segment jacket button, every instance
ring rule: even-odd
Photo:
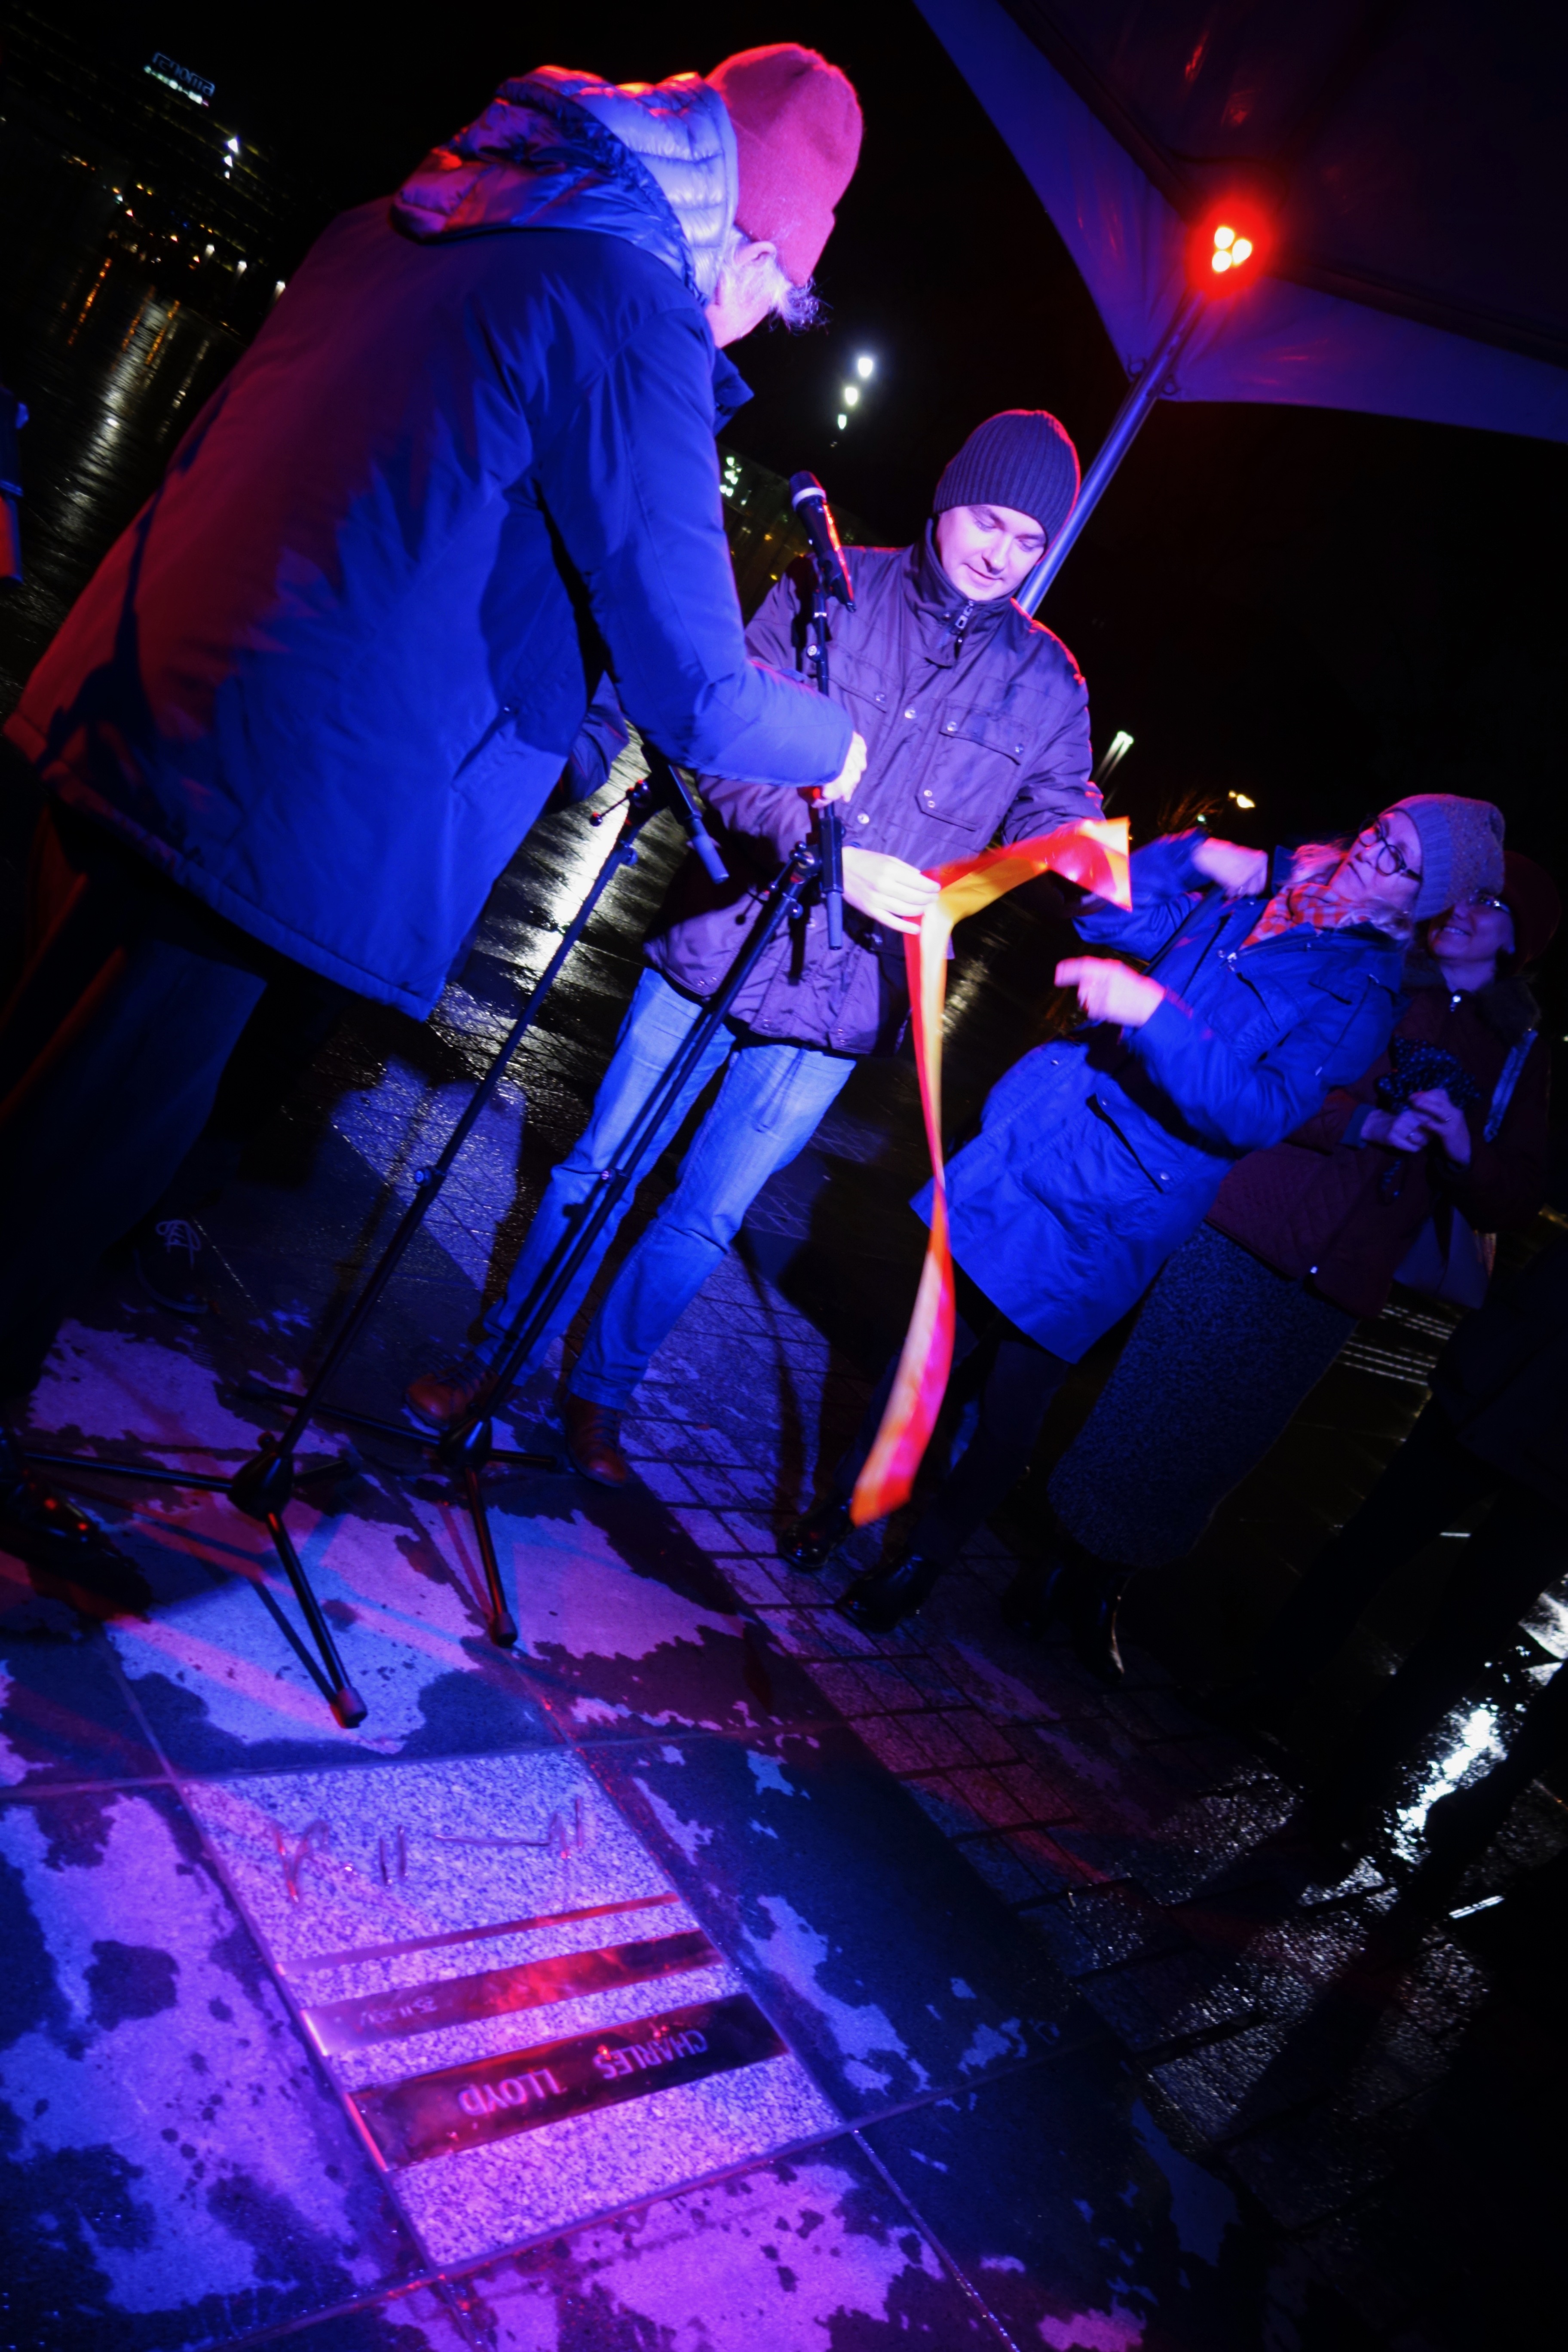
[[[862,812],[858,814],[858,821],[862,824],[868,824],[869,820],[868,814]]]
[[[906,708],[903,715],[906,720],[913,720],[916,717],[916,711],[913,707]]]
[[[950,720],[944,724],[942,731],[950,736],[956,732],[956,721]]]

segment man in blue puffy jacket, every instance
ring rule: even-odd
[[[677,761],[847,797],[865,756],[842,709],[748,658],[723,531],[713,434],[746,393],[721,350],[773,312],[797,319],[859,147],[859,108],[845,78],[814,53],[787,45],[731,58],[709,76],[623,89],[552,67],[504,85],[482,117],[423,163],[396,198],[340,217],[313,247],[258,339],[195,422],[155,494],[106,558],[30,680],[7,730],[52,796],[36,849],[27,966],[0,1026],[0,1397],[31,1388],[74,1279],[150,1208],[201,1128],[226,1058],[268,982],[300,967],[422,1017],[436,1003],[455,952],[560,772],[603,672],[646,737]],[[105,1593],[129,1573],[91,1523],[40,1490],[0,1437],[0,1542]]]

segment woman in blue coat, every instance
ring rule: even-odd
[[[952,1243],[960,1291],[955,1360],[986,1348],[976,1435],[921,1515],[904,1559],[859,1578],[838,1602],[865,1631],[887,1631],[919,1607],[956,1553],[1026,1468],[1048,1403],[1074,1362],[1133,1305],[1168,1255],[1202,1219],[1228,1168],[1242,1154],[1279,1139],[1384,1049],[1394,1015],[1404,948],[1442,876],[1424,872],[1425,843],[1442,839],[1441,796],[1425,795],[1386,810],[1351,842],[1277,859],[1194,833],[1157,841],[1132,856],[1132,912],[1089,899],[1076,920],[1085,943],[1136,958],[1146,969],[1099,955],[1059,964],[1057,982],[1074,986],[1090,1025],[1028,1055],[992,1090],[979,1135],[956,1156],[948,1172]],[[881,1414],[880,1396],[829,1492],[784,1543],[782,1555],[799,1570],[820,1568],[848,1530],[847,1498]]]

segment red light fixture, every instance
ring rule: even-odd
[[[1267,227],[1256,215],[1256,205],[1233,205],[1221,212],[1211,211],[1194,231],[1189,248],[1190,275],[1196,289],[1210,297],[1233,291],[1240,283],[1251,281],[1261,274],[1267,243]]]

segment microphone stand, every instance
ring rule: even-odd
[[[820,859],[820,893],[825,909],[829,950],[841,950],[843,943],[843,824],[838,803],[826,803],[818,788],[812,795]],[[828,621],[827,616],[828,588],[822,562],[814,557],[814,589],[809,654],[815,682],[820,694],[829,694]]]
[[[288,1407],[290,1417],[280,1435],[264,1435],[256,1453],[228,1476],[28,1448],[23,1457],[69,1485],[83,1472],[218,1494],[266,1527],[315,1645],[319,1666],[284,1622],[290,1641],[344,1729],[364,1721],[367,1706],[352,1685],[284,1519],[298,1484],[354,1475],[360,1465],[351,1454],[300,1471],[295,1458],[300,1443],[310,1423],[323,1417],[424,1446],[418,1432],[330,1403],[324,1391],[356,1341],[437,1199],[459,1153],[616,874],[637,860],[640,829],[663,806],[681,815],[705,867],[720,880],[729,878],[691,791],[668,761],[649,749],[648,773],[626,798],[626,822],[478,1088],[433,1165],[415,1171],[415,1195],[302,1392],[241,1382],[239,1395]],[[504,1599],[479,1483],[479,1472],[490,1462],[510,1468],[556,1469],[557,1454],[512,1452],[495,1447],[487,1407],[500,1383],[488,1387],[483,1415],[476,1409],[458,1433],[423,1448],[458,1478],[479,1535],[493,1641],[510,1646],[517,1633]],[[590,817],[595,826],[615,811],[612,807]]]

